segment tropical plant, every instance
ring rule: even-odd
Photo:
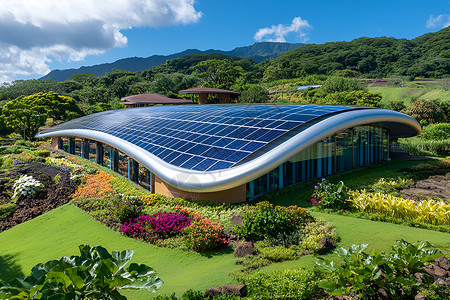
[[[274,207],[272,204],[267,201],[263,201],[254,206],[248,206],[244,207],[242,213],[243,225],[234,227],[235,233],[239,236],[252,240],[272,239],[277,237],[282,234],[289,234],[298,230],[313,219],[307,210],[296,206],[285,207],[279,206]]]
[[[412,244],[400,239],[397,244],[391,247],[391,252],[385,253],[374,250],[369,254],[364,252],[368,244],[358,245],[352,245],[348,248],[339,247],[336,251],[337,254],[343,261],[342,265],[338,265],[333,261],[329,261],[319,257],[316,262],[319,270],[325,272],[330,273],[337,280],[322,280],[318,285],[333,296],[351,295],[366,299],[370,296],[375,296],[381,287],[388,295],[389,299],[404,299],[405,296],[411,293],[410,287],[416,287],[422,285],[415,277],[417,273],[423,274],[424,282],[429,282],[430,277],[423,268],[424,263],[431,261],[441,255],[441,251],[434,249],[428,249],[431,245],[426,242],[419,242]]]
[[[79,245],[80,256],[63,257],[58,260],[52,260],[45,263],[41,263],[33,267],[29,276],[22,276],[6,282],[0,282],[0,299],[108,299],[128,299],[119,293],[119,289],[146,289],[153,292],[163,284],[162,280],[157,277],[154,269],[143,264],[131,263],[126,269],[125,267],[130,261],[135,251],[129,250],[108,252],[105,248],[99,246]]]
[[[333,184],[323,178],[320,182],[318,182],[312,195],[311,201],[313,205],[322,208],[327,208],[337,210],[344,210],[351,209],[352,206],[349,200],[349,190],[341,180],[338,184]]]
[[[364,212],[375,213],[381,213],[391,217],[407,220],[423,222],[434,225],[450,225],[450,204],[440,200],[429,199],[418,202],[412,200],[394,196],[389,194],[377,193],[371,193],[365,190],[361,191],[353,191],[351,194],[351,201],[356,209]]]
[[[196,251],[203,251],[212,250],[221,246],[226,245],[227,241],[224,231],[224,227],[220,224],[206,219],[202,219],[193,221],[190,226],[186,227],[182,230],[183,236],[187,246],[192,249]]]

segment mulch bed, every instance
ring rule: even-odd
[[[409,188],[400,190],[398,194],[403,195],[407,198],[417,201],[425,199],[432,198],[438,198],[443,200],[447,202],[450,201],[450,177],[441,175],[435,175],[427,179],[419,181],[411,185]]]
[[[5,220],[0,221],[0,232],[32,219],[64,204],[70,201],[70,196],[75,190],[75,186],[70,178],[70,174],[64,171],[59,170],[55,168],[49,167],[36,163],[29,163],[11,168],[6,172],[0,174],[0,204],[4,204],[11,201],[11,196],[6,190],[13,191],[14,180],[18,179],[22,175],[31,175],[45,186],[41,188],[35,194],[24,197],[16,202],[17,207],[16,211]],[[54,178],[59,174],[62,180],[57,184],[55,183]]]

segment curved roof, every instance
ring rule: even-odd
[[[179,99],[169,98],[163,95],[155,93],[148,93],[146,94],[142,94],[132,95],[121,98],[121,101],[126,101],[130,103],[140,103],[161,104],[192,104],[191,100]]]
[[[212,192],[234,187],[259,177],[284,162],[297,153],[318,141],[338,131],[363,124],[378,124],[391,129],[391,134],[395,137],[408,137],[420,133],[420,125],[411,117],[394,111],[365,107],[323,106],[316,105],[191,105],[137,108],[108,111],[90,115],[55,126],[40,132],[37,137],[60,136],[70,136],[88,138],[106,143],[126,153],[151,170],[162,179],[180,189],[190,191]]]
[[[202,88],[195,88],[183,90],[178,91],[179,94],[225,94],[236,95],[240,95],[241,93],[229,90],[213,88],[209,88],[206,87]]]

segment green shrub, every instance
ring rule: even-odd
[[[412,138],[398,139],[398,144],[403,150],[407,151],[410,155],[431,156],[435,156],[450,148],[450,139],[435,140],[431,140],[423,139],[419,137],[410,137]]]
[[[319,241],[323,238],[327,238],[334,241],[336,243],[340,241],[340,238],[336,231],[336,228],[332,225],[328,223],[323,219],[319,219],[315,222],[312,222],[306,225],[302,230],[303,238],[298,245],[298,247],[294,246],[291,247],[292,249],[297,251],[299,255],[307,253],[309,254],[313,253],[317,253],[324,254],[324,245],[319,244]]]
[[[263,258],[267,259],[274,262],[279,262],[289,260],[293,260],[297,258],[296,255],[296,251],[280,246],[277,246],[273,247],[268,247],[262,248],[259,250]]]
[[[329,182],[325,179],[323,179],[315,185],[315,189],[311,197],[312,204],[321,208],[327,208],[337,210],[347,210],[352,208],[352,204],[349,200],[349,196],[348,192],[349,190],[341,180],[338,184],[333,184]]]
[[[53,181],[54,181],[56,185],[60,185],[59,184],[61,181],[61,176],[62,175],[58,174],[54,176]]]
[[[265,272],[261,270],[249,274],[241,273],[237,273],[233,274],[235,279],[239,282],[247,285],[248,297],[250,299],[312,299],[313,296],[320,296],[320,290],[317,285],[317,281],[321,279],[315,271],[302,268],[297,268],[295,269],[291,269],[273,272]]]
[[[153,269],[143,264],[132,263],[125,267],[131,259],[134,251],[129,250],[109,252],[101,246],[91,247],[87,245],[79,245],[81,256],[64,257],[44,263],[37,264],[31,271],[31,276],[22,276],[7,282],[0,282],[0,298],[5,299],[127,299],[119,293],[119,289],[145,289],[154,292],[164,283],[157,276]]]
[[[417,287],[422,284],[418,282],[415,273],[423,273],[424,283],[429,282],[431,276],[427,274],[423,268],[424,264],[442,255],[440,251],[435,249],[428,250],[430,244],[426,242],[420,242],[412,244],[402,240],[395,245],[391,247],[391,252],[385,253],[374,250],[369,254],[363,252],[368,245],[352,245],[348,249],[340,247],[335,251],[343,261],[343,265],[338,265],[332,261],[328,261],[322,258],[318,257],[316,262],[319,270],[330,273],[338,279],[336,281],[326,280],[320,282],[318,285],[333,296],[344,295],[358,296],[366,300],[369,296],[376,296],[379,287],[383,288],[388,294],[389,299],[404,299],[411,296],[411,287]]]
[[[431,140],[437,140],[450,139],[450,123],[439,123],[435,124],[431,124],[422,128],[422,132],[420,135],[421,138]]]
[[[369,187],[375,192],[393,194],[397,194],[397,191],[401,189],[409,187],[413,182],[411,179],[403,179],[399,177],[397,179],[387,178],[389,179],[381,178],[378,181]]]
[[[51,151],[47,150],[38,150],[34,151],[34,154],[39,157],[49,157],[51,155]]]
[[[121,201],[117,204],[117,208],[114,214],[118,221],[122,224],[129,221],[130,219],[134,219],[142,215],[142,206],[131,203],[127,201]]]
[[[0,221],[2,221],[6,219],[12,214],[13,214],[16,209],[17,209],[17,205],[15,203],[11,202],[8,203],[0,205]]]
[[[237,235],[246,239],[254,240],[258,240],[276,238],[280,234],[289,234],[297,230],[302,227],[313,219],[306,209],[295,206],[286,207],[278,206],[275,207],[267,201],[263,201],[254,206],[245,206],[242,211],[241,215],[243,220],[243,226],[234,226],[234,230]]]

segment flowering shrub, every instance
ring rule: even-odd
[[[182,229],[190,225],[191,223],[191,217],[183,214],[167,213],[161,211],[157,213],[150,216],[149,223],[156,233],[161,236],[164,237],[172,236],[180,233]]]
[[[328,208],[336,210],[350,209],[352,206],[349,200],[348,188],[344,184],[341,180],[338,184],[333,184],[329,183],[326,179],[322,179],[322,181],[317,184],[313,193],[311,201],[314,206],[318,206],[322,208]]]
[[[191,217],[181,214],[161,212],[152,215],[144,214],[129,218],[122,226],[121,231],[128,236],[140,238],[151,241],[155,240],[157,237],[164,238],[176,235],[181,233],[182,229],[190,225],[191,223]]]
[[[20,178],[15,181],[13,186],[14,192],[12,198],[17,198],[21,196],[31,195],[35,193],[38,189],[38,188],[43,186],[43,184],[39,181],[33,178],[32,176],[22,175]]]
[[[144,214],[134,219],[131,219],[123,224],[120,230],[126,235],[131,237],[145,239],[143,240],[151,241],[155,239],[154,235],[154,231],[150,224],[151,216],[147,214]]]
[[[80,185],[72,196],[73,199],[84,198],[84,197],[89,198],[103,197],[107,197],[114,192],[110,183],[108,182],[114,177],[102,171],[97,172],[99,173],[88,175],[84,175],[85,180],[86,178],[86,183]]]
[[[204,251],[211,250],[226,244],[227,242],[225,237],[224,228],[221,224],[205,219],[198,220],[200,221],[195,221],[189,226],[183,229],[184,239],[188,247],[196,251]]]

